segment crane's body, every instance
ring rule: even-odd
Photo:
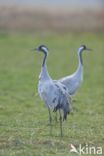
[[[61,135],[62,137],[62,118],[61,109],[63,112],[63,120],[66,120],[67,119],[67,115],[70,113],[71,109],[71,100],[69,92],[68,94],[68,89],[66,88],[64,84],[60,83],[59,81],[55,81],[50,77],[47,69],[46,62],[48,52],[48,48],[46,46],[42,45],[40,46],[35,50],[40,51],[44,53],[44,57],[41,71],[39,78],[38,91],[41,98],[45,103],[48,108],[49,112],[49,119],[51,127],[52,127],[52,119],[50,109],[52,109],[56,112],[58,110],[59,110],[60,116],[60,121]]]
[[[47,106],[48,107],[54,109],[55,106],[56,108],[57,102],[58,101],[54,100],[54,98],[57,94],[57,91],[56,86],[55,86],[53,81],[51,80],[53,79],[41,80],[40,78],[38,86],[38,91],[41,98],[45,103]]]
[[[69,96],[67,88],[62,84],[59,82],[54,82],[54,81],[50,79],[51,80],[44,81],[44,82],[40,80],[39,82],[38,89],[39,94],[41,98],[45,103],[48,108],[54,110],[56,110],[56,112],[59,108],[62,109],[64,114],[63,119],[66,119],[67,115],[70,111],[70,101],[71,103],[70,98],[70,96]]]
[[[68,90],[70,95],[74,95],[80,87],[82,82],[83,82],[83,65],[79,64],[78,68],[74,74],[73,72],[73,74],[60,79],[59,81],[66,86],[67,86]]]
[[[82,52],[85,50],[92,50],[85,47],[87,46],[83,45],[78,49],[78,58],[79,62],[76,72],[71,75],[61,78],[59,81],[66,86],[70,95],[74,95],[77,91],[81,85],[81,84],[83,80],[83,65]]]

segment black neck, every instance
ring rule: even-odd
[[[48,54],[44,51],[43,50],[44,56],[43,63],[42,64],[42,68],[44,66],[46,61],[47,55]]]

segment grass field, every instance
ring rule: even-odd
[[[0,156],[51,156],[55,155],[60,156],[71,156],[76,154],[70,154],[70,144],[74,145],[78,148],[79,144],[93,146],[97,147],[100,146],[104,149],[104,34],[79,34],[71,34],[73,33],[65,34],[56,34],[52,33],[44,34],[8,34],[0,33]],[[31,51],[31,49],[41,44],[45,44],[49,47],[50,51],[47,63],[49,72],[53,79],[58,79],[62,77],[70,74],[75,71],[78,62],[77,57],[76,51],[81,44],[85,44],[94,50],[90,53],[83,53],[84,65],[84,81],[79,91],[75,97],[76,101],[74,104],[75,109],[71,115],[69,116],[67,121],[63,123],[64,135],[61,139],[60,134],[59,123],[56,125],[53,121],[53,134],[54,135],[50,136],[49,131],[49,126],[47,126],[48,120],[48,112],[46,107],[37,94],[37,90],[38,76],[40,72],[41,64],[43,55]],[[54,118],[54,112],[53,115]]]

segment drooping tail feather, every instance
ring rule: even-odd
[[[70,112],[71,111],[69,107],[69,103],[67,102],[68,103],[59,104],[54,108],[53,112],[55,112],[60,109],[64,110],[63,111],[63,121],[67,119],[67,116]]]
[[[71,96],[70,96],[66,87],[60,83],[56,83],[58,84],[55,84],[58,89],[59,93],[58,91],[59,94],[58,103],[56,107],[55,107],[53,111],[55,112],[60,109],[63,111],[63,120],[66,120],[67,119],[67,115],[71,112]]]

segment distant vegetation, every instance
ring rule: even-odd
[[[96,32],[94,31],[100,32],[104,31],[104,11],[102,10],[85,10],[87,11],[82,10],[82,11],[77,10],[71,11],[73,10],[64,10],[60,9],[58,10],[50,8],[46,9],[39,8],[41,9],[33,8],[26,8],[20,7],[22,8],[16,7],[0,7],[0,30],[5,31],[29,31],[27,32],[34,31],[55,31],[59,32],[79,31],[91,31]]]

